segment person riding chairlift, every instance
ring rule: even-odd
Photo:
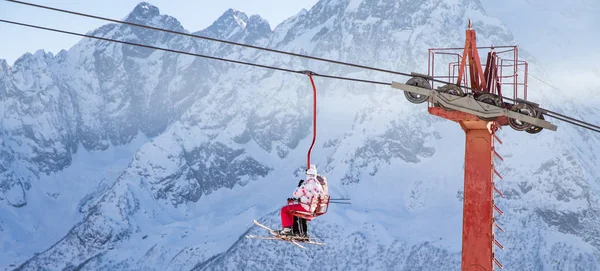
[[[305,218],[294,216],[293,233],[295,235],[302,237],[308,238],[308,234],[307,221]],[[328,190],[326,177],[321,175],[317,175],[317,179],[323,188],[324,191],[324,195],[328,195]],[[301,180],[300,185],[304,180]]]
[[[278,233],[281,235],[285,235],[289,236],[294,235],[299,235],[300,231],[292,228],[297,223],[302,224],[304,238],[306,237],[307,227],[305,219],[299,218],[290,213],[291,210],[309,212],[313,213],[316,206],[310,206],[312,197],[320,197],[328,195],[327,179],[324,176],[318,175],[315,165],[311,165],[309,169],[306,172],[306,181],[302,180],[299,183],[297,188],[293,193],[293,198],[288,198],[288,201],[297,201],[300,203],[289,204],[281,208],[281,216],[282,228]]]

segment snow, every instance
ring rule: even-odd
[[[73,163],[66,169],[55,174],[43,175],[32,184],[32,189],[28,191],[27,205],[17,209],[4,206],[0,208],[0,214],[3,229],[0,233],[3,243],[0,255],[0,269],[8,268],[9,264],[18,264],[49,247],[67,234],[71,227],[85,216],[85,211],[80,209],[101,195],[111,187],[118,177],[127,167],[132,155],[137,149],[149,140],[140,134],[131,143],[120,146],[111,146],[107,150],[99,152],[92,152],[86,151],[81,144],[78,148],[79,152],[73,156]]]
[[[357,11],[359,7],[363,0],[350,0],[346,9],[346,12],[353,12]]]
[[[241,28],[245,28],[247,24],[247,22],[246,22],[241,18],[240,18],[236,15],[234,15],[234,18],[235,20]],[[234,12],[237,12],[235,9]]]

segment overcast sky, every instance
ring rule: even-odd
[[[273,28],[284,20],[297,14],[303,8],[310,9],[318,0],[219,0],[215,1],[203,0],[196,1],[168,0],[148,0],[148,2],[158,7],[161,13],[173,16],[178,19],[187,30],[194,31],[206,28],[228,9],[233,8],[244,12],[249,15],[258,14],[269,22]],[[68,49],[82,38],[80,37],[0,23],[0,59],[6,59],[11,66],[18,57],[27,52],[33,53],[40,48],[57,54],[61,49]],[[4,19],[26,23],[58,28],[75,32],[85,33],[107,23],[103,21],[72,15],[59,13],[5,1],[0,1],[0,19]],[[117,19],[124,19],[141,0],[78,0],[21,0],[25,2],[29,2],[96,15]]]

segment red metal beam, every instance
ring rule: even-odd
[[[477,116],[463,112],[459,111],[447,111],[444,109],[440,107],[429,107],[428,110],[429,113],[455,122],[470,120],[471,121],[477,121],[479,120]]]
[[[459,111],[447,111],[440,107],[429,107],[428,110],[429,113],[449,120],[457,122],[462,121],[476,121],[481,120],[477,116],[463,112]],[[497,126],[508,126],[508,118],[505,116],[499,116],[495,121]],[[496,140],[500,141],[499,139]],[[499,143],[502,144],[502,142]]]
[[[462,270],[484,270],[489,271],[493,270],[493,188],[492,177],[493,155],[491,150],[493,146],[493,139],[486,126],[487,122],[481,121],[461,121],[460,123],[466,135],[465,165],[464,186],[463,213],[462,267]]]
[[[447,111],[441,108],[428,108],[429,113],[459,123],[466,134],[464,181],[463,215],[462,270],[467,271],[482,270],[491,271],[493,267],[493,214],[494,206],[493,202],[494,140],[487,126],[488,122],[480,120],[474,115],[458,111]]]

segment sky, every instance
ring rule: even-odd
[[[214,1],[202,0],[198,1],[166,0],[147,0],[146,2],[158,7],[161,13],[173,16],[181,22],[185,29],[193,32],[206,28],[228,9],[232,8],[244,12],[249,16],[257,14],[268,21],[273,28],[286,19],[299,13],[303,8],[309,10],[318,0],[222,0]],[[56,54],[62,49],[68,49],[82,38],[80,37],[0,23],[0,59],[6,59],[9,65],[13,65],[14,61],[27,52],[33,53],[40,49]],[[85,33],[109,22],[89,18],[61,13],[4,1],[0,1],[0,19],[8,20],[62,29],[75,32]],[[141,0],[105,0],[101,1],[49,0],[22,0],[28,2],[121,20],[125,18]]]

